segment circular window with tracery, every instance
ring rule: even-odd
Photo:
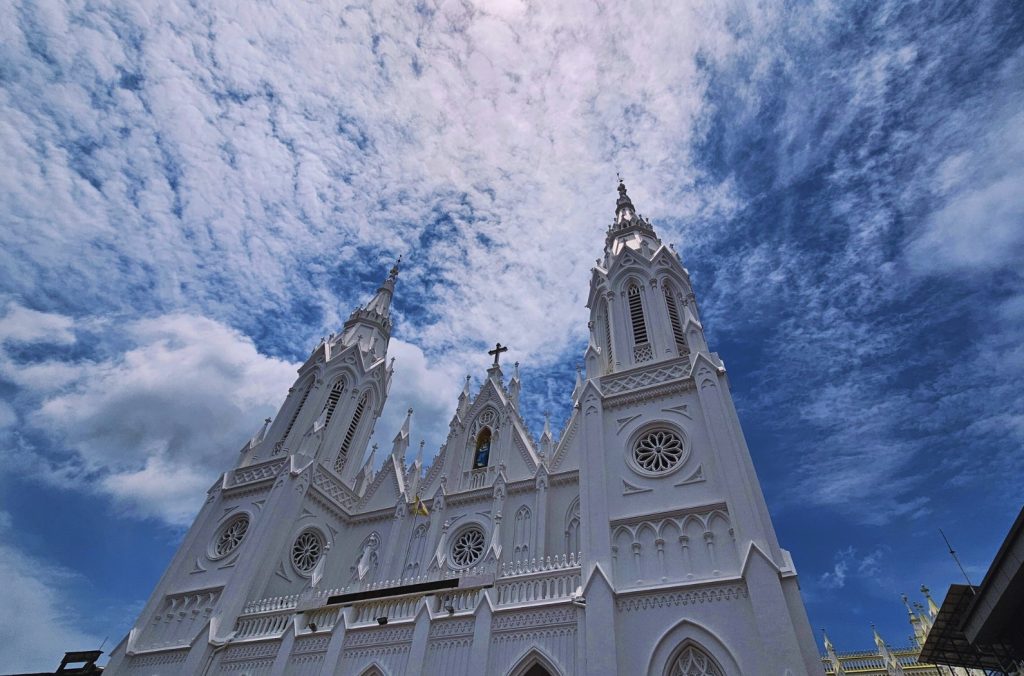
[[[324,551],[324,541],[317,531],[307,530],[300,534],[293,543],[291,555],[292,562],[297,571],[306,576],[312,572]]]
[[[632,453],[633,462],[636,468],[643,473],[657,475],[668,473],[678,468],[686,456],[686,445],[682,436],[674,430],[660,428],[645,432],[634,443]]]
[[[215,537],[210,550],[210,557],[216,559],[223,558],[237,549],[246,535],[250,521],[248,515],[239,515],[222,526]]]
[[[460,531],[452,541],[451,550],[451,559],[454,565],[461,568],[472,566],[480,560],[483,554],[485,545],[485,534],[479,526],[471,526]]]

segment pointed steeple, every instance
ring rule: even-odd
[[[926,585],[921,585],[920,590],[926,598],[927,602],[928,612],[931,619],[935,618],[939,612],[939,608],[930,595],[930,590]]]
[[[616,208],[615,212],[617,225],[630,222],[635,214],[635,208],[627,193],[627,189],[621,177],[617,188],[619,196],[616,204]]]
[[[550,425],[550,411],[544,411],[544,428],[540,438],[540,454],[542,458],[549,458],[553,449],[553,437]]]
[[[396,435],[393,441],[393,447],[391,455],[400,460],[404,468],[404,462],[405,454],[409,446],[409,442],[411,423],[411,418],[414,410],[410,407],[407,411],[406,417],[400,430]]]
[[[470,386],[471,380],[471,376],[467,374],[466,376],[463,390],[459,396],[457,408],[457,417],[462,418],[466,413],[470,405],[470,398],[471,390]]]
[[[519,405],[519,397],[521,389],[521,382],[519,370],[519,363],[517,360],[514,364],[513,374],[508,387],[509,397],[514,407],[518,409]]]
[[[584,385],[582,373],[582,366],[578,363],[576,366],[576,377],[574,389],[571,396],[573,401],[578,401],[580,395],[581,395]]]
[[[346,346],[358,343],[362,349],[374,358],[379,358],[386,353],[391,331],[390,307],[399,270],[398,266],[401,261],[400,256],[391,269],[374,296],[366,306],[356,308],[350,315],[338,340]]]
[[[826,656],[829,661],[830,665],[835,676],[841,676],[845,675],[845,671],[836,653],[833,645],[824,629],[823,628],[822,632]]]

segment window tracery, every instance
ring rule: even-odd
[[[214,541],[211,553],[211,558],[223,558],[238,548],[245,536],[250,524],[250,520],[248,515],[239,515],[221,527]]]
[[[710,656],[699,648],[693,645],[687,645],[680,653],[673,662],[667,676],[724,676],[722,671]]]
[[[307,575],[312,572],[324,551],[324,540],[316,530],[306,530],[297,537],[292,546],[291,557],[293,565],[300,574]]]
[[[531,511],[528,507],[524,505],[516,512],[513,533],[513,560],[524,560],[529,559],[530,553],[531,518],[532,516]]]
[[[486,537],[481,527],[473,525],[462,529],[453,539],[450,553],[452,562],[456,567],[463,568],[475,565],[482,557],[484,550]]]
[[[682,461],[686,454],[686,447],[683,438],[676,431],[666,428],[656,428],[643,434],[633,443],[632,458],[636,467],[645,473],[654,474],[659,474],[667,472],[677,467]]]

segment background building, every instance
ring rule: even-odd
[[[939,610],[926,587],[921,587],[927,607],[918,602],[911,603],[907,597],[903,596],[913,634],[909,643],[902,647],[894,648],[887,643],[872,625],[873,638],[876,647],[875,651],[837,652],[826,633],[824,639],[825,652],[822,658],[826,674],[838,676],[855,674],[865,676],[985,676],[985,671],[931,664],[921,661],[920,654]]]
[[[378,471],[375,449],[365,449],[390,387],[390,305],[399,270],[396,265],[368,304],[353,311],[340,333],[322,340],[306,361],[277,416],[241,449],[238,467],[216,480],[200,513],[128,636],[115,649],[107,671],[114,674],[633,674],[709,676],[816,674],[821,668],[789,553],[779,546],[733,405],[724,364],[706,343],[688,272],[633,205],[621,183],[615,213],[589,284],[590,339],[572,396],[573,413],[557,438],[548,425],[535,440],[520,414],[518,367],[506,378],[500,343],[478,391],[466,381],[444,444],[429,469],[424,469],[422,443],[411,466],[405,466],[413,431],[411,409]]]

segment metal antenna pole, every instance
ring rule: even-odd
[[[974,586],[959,559],[955,551],[952,547],[948,539],[941,528],[939,530],[947,546],[949,553],[957,565],[968,584],[973,594],[976,594]]]

